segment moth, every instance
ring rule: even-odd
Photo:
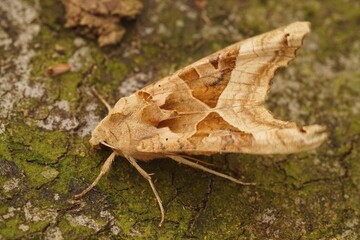
[[[275,119],[263,105],[276,70],[287,65],[295,56],[296,51],[302,44],[303,39],[310,31],[310,22],[296,22],[266,33],[244,40],[212,54],[142,89],[127,97],[122,98],[112,107],[99,95],[108,110],[108,114],[92,132],[90,143],[95,149],[103,145],[112,149],[112,153],[104,163],[98,176],[92,184],[82,192],[73,197],[77,198],[81,197],[93,188],[104,174],[109,171],[112,162],[117,155],[127,159],[149,183],[156,198],[161,212],[160,227],[163,223],[165,214],[162,202],[150,176],[138,165],[137,161],[149,161],[156,158],[170,158],[178,162],[216,175],[244,185],[251,185],[255,183],[244,183],[232,177],[215,171],[199,163],[190,155],[211,155],[217,153],[278,154],[286,154],[315,149],[327,139],[325,126],[313,125],[301,127],[295,123]]]

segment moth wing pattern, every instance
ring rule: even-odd
[[[152,96],[152,100],[164,111],[176,111],[176,116],[162,121],[156,126],[159,130],[157,135],[141,140],[137,148],[139,152],[164,153],[175,153],[180,152],[192,154],[212,154],[218,152],[238,152],[259,154],[288,153],[303,151],[318,147],[327,137],[324,127],[317,125],[298,127],[295,123],[278,120],[262,105],[269,91],[272,80],[278,68],[287,66],[289,62],[295,58],[296,52],[301,45],[306,34],[310,32],[310,22],[296,22],[279,29],[241,41],[200,60],[141,90]]]
[[[82,192],[73,197],[78,198],[89,192],[109,169],[116,155],[124,156],[149,183],[157,200],[161,213],[160,226],[164,223],[165,211],[161,200],[150,175],[137,164],[137,160],[146,161],[161,157],[168,157],[178,162],[230,180],[243,185],[254,185],[254,183],[245,183],[226,175],[215,171],[190,160],[195,160],[183,155],[209,155],[220,152],[234,152],[259,154],[292,153],[316,148],[326,139],[327,135],[323,126],[315,125],[300,127],[293,123],[275,119],[272,115],[263,105],[276,70],[281,67],[287,66],[289,62],[295,58],[296,51],[302,44],[303,39],[310,30],[310,24],[306,22],[296,22],[270,32],[239,42],[200,60],[146,87],[127,97],[121,98],[112,108],[100,97],[109,111],[108,115],[99,123],[92,133],[90,143],[94,148],[103,145],[112,148],[113,152],[104,163],[98,176],[91,185]]]

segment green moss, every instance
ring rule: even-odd
[[[105,224],[104,219],[99,216],[100,211],[108,209],[115,218],[115,222],[121,229],[119,238],[140,238],[263,239],[312,239],[341,237],[344,232],[358,230],[358,225],[350,226],[345,224],[346,220],[358,218],[360,211],[359,196],[360,168],[356,137],[360,131],[357,102],[359,89],[358,56],[359,31],[355,31],[360,14],[359,7],[355,1],[330,1],[325,5],[318,1],[305,2],[273,1],[223,1],[209,0],[207,11],[213,25],[205,26],[193,5],[185,5],[181,1],[169,4],[164,1],[149,1],[148,7],[136,24],[137,31],[130,31],[125,42],[106,51],[89,41],[91,64],[97,65],[95,70],[88,66],[75,73],[69,73],[53,78],[46,77],[47,67],[60,63],[66,63],[76,50],[72,43],[77,34],[62,26],[65,21],[63,9],[57,1],[43,0],[39,21],[42,26],[40,34],[34,43],[39,43],[32,63],[33,69],[31,83],[42,83],[47,94],[40,99],[23,99],[11,116],[11,121],[5,123],[6,131],[0,135],[0,158],[14,161],[24,175],[24,189],[17,193],[16,198],[6,199],[0,207],[0,214],[5,215],[9,206],[22,207],[27,200],[46,209],[57,209],[59,213],[58,220],[54,225],[59,227],[64,238],[87,238],[100,236],[94,230],[83,226],[71,225],[65,216],[75,212],[91,217],[101,226]],[[152,177],[166,208],[166,221],[163,228],[157,228],[160,217],[160,212],[149,185],[128,162],[118,157],[109,173],[99,183],[79,204],[70,205],[66,201],[70,195],[83,189],[94,180],[109,152],[90,149],[87,138],[79,138],[75,134],[58,131],[45,131],[32,125],[35,121],[32,117],[47,117],[47,106],[58,100],[70,101],[70,113],[80,119],[83,115],[82,109],[87,106],[90,97],[82,93],[89,87],[95,85],[105,98],[109,98],[117,91],[120,81],[137,69],[145,73],[152,71],[154,76],[166,76],[172,71],[231,43],[288,23],[296,20],[308,20],[312,22],[313,33],[306,39],[305,44],[290,69],[279,72],[283,86],[269,101],[277,117],[283,119],[292,119],[304,123],[320,122],[329,126],[330,140],[316,152],[281,156],[254,156],[242,154],[218,155],[201,159],[215,164],[214,169],[258,184],[254,187],[243,187],[230,182],[167,160],[154,161],[148,164],[140,163],[148,173],[156,173]],[[0,224],[0,235],[5,238],[18,238],[27,237],[18,228],[25,220],[17,216]],[[49,223],[45,221],[26,223],[33,238],[43,238],[43,229]],[[136,48],[140,53],[123,58],[122,54],[126,48]],[[104,227],[99,234],[106,238],[111,237],[110,227]],[[65,48],[64,54],[56,54],[55,49],[57,43]],[[22,110],[37,111],[26,118],[26,124]],[[11,59],[11,51],[0,50],[4,57]],[[60,195],[60,201],[53,201],[54,192]],[[147,35],[142,33],[151,28],[154,32]],[[294,87],[289,80],[298,82],[300,86]],[[6,180],[3,175],[0,179],[1,184]],[[48,201],[37,201],[39,197]],[[294,107],[292,103],[300,104]]]
[[[60,194],[68,194],[69,192],[69,181],[77,175],[77,172],[74,165],[74,157],[67,157],[62,160],[61,164],[58,169],[59,173],[60,173],[57,179],[54,183],[50,188],[56,192]]]
[[[25,234],[30,234],[39,232],[40,231],[44,231],[47,226],[49,226],[49,222],[47,221],[35,221],[37,222],[30,223],[29,226],[29,231]]]
[[[65,154],[67,150],[68,138],[65,133],[60,131],[46,132],[39,131],[36,127],[30,127],[26,125],[21,121],[14,122],[7,128],[9,132],[11,140],[11,148],[13,159],[17,162],[35,162],[41,164],[53,164],[58,162],[59,158]]]
[[[0,207],[0,215],[1,215],[5,214],[8,210],[8,206],[4,205],[6,204],[1,204]]]
[[[43,166],[36,163],[32,163],[22,162],[24,163],[20,163],[21,168],[23,169],[25,174],[27,177],[29,185],[33,188],[38,188],[40,187],[51,180],[43,176],[42,173],[47,170],[48,170],[48,168]]]
[[[82,81],[82,77],[80,73],[70,72],[66,74],[59,77],[62,79],[58,80],[60,84],[60,89],[68,89],[65,91],[61,91],[60,94],[60,98],[64,100],[67,100],[71,102],[75,102],[78,100],[79,96],[79,95],[76,91],[76,90],[78,86],[81,82]]]
[[[7,126],[7,138],[10,140],[5,141],[0,144],[1,154],[6,159],[14,161],[21,170],[23,170],[28,179],[29,184],[31,187],[38,188],[44,184],[54,179],[57,175],[57,169],[44,165],[58,163],[59,159],[67,152],[67,136],[62,132],[44,132],[40,131],[35,127],[30,127],[26,125],[20,120],[19,121],[15,121]],[[6,141],[10,145],[5,145]]]
[[[142,49],[143,51],[143,55],[144,57],[149,59],[153,58],[160,57],[160,54],[163,54],[163,49],[160,48],[160,47],[149,44],[145,44]]]
[[[19,215],[16,215],[16,216],[10,219],[9,219],[2,223],[0,223],[0,236],[4,237],[6,239],[12,239],[23,238],[32,234],[32,233],[42,231],[49,223],[45,221],[29,222],[24,223],[23,219],[21,219]],[[20,229],[20,225],[24,225],[29,228],[27,229],[29,230],[24,231]]]
[[[61,194],[69,194],[69,181],[77,177],[86,177],[86,182],[90,184],[96,177],[99,173],[100,169],[98,164],[101,163],[102,158],[99,158],[99,161],[94,161],[94,157],[92,156],[81,157],[73,155],[69,155],[63,159],[59,168],[60,175],[58,177],[56,181],[50,188]],[[82,185],[84,189],[86,186],[84,182]],[[98,184],[102,187],[102,182]]]
[[[97,88],[101,93],[102,95],[106,96],[110,96],[113,91],[119,87],[120,83],[125,77],[129,72],[128,62],[122,62],[122,61],[118,59],[113,59],[115,60],[110,60],[106,62],[103,66],[104,70],[100,73],[98,78],[94,82]]]
[[[1,236],[7,239],[13,239],[23,237],[25,233],[23,232],[18,230],[18,227],[21,223],[22,222],[20,218],[19,217],[15,217],[17,218],[10,219],[0,224],[0,236]]]
[[[69,238],[73,239],[84,238],[84,237],[93,235],[95,232],[95,231],[84,226],[72,226],[66,219],[60,221],[58,226],[60,229],[64,237],[65,236],[69,236]]]
[[[1,135],[0,136],[0,154],[1,158],[9,160],[10,158],[11,160],[11,152],[10,152],[8,144],[9,144],[8,137],[7,135],[3,134]]]
[[[132,232],[133,227],[136,222],[136,219],[132,217],[128,214],[124,215],[126,216],[119,216],[117,221],[117,225],[121,227],[122,232],[126,235],[130,235]]]
[[[108,61],[106,65],[106,70],[112,77],[114,79],[120,80],[124,78],[128,72],[129,71],[127,66],[126,64],[121,62],[117,60],[112,60],[114,61]]]

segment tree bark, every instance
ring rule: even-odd
[[[126,35],[120,44],[99,49],[95,40],[79,37],[74,29],[64,29],[65,14],[61,1],[1,0],[0,5],[0,182],[0,239],[38,238],[55,239],[81,239],[90,237],[115,238],[173,239],[178,238],[221,239],[357,239],[360,235],[360,169],[358,140],[360,131],[359,116],[360,70],[359,66],[360,44],[358,26],[360,7],[357,1],[327,1],[325,6],[321,1],[219,1],[178,1],[145,0],[142,14],[135,20],[126,22]],[[104,160],[109,156],[109,150],[93,150],[88,143],[91,131],[106,113],[106,108],[90,93],[93,86],[112,104],[125,95],[229,44],[287,24],[297,20],[311,21],[313,31],[306,39],[296,58],[287,69],[277,72],[267,104],[278,119],[297,121],[300,125],[319,123],[327,126],[330,136],[329,140],[315,151],[292,155],[262,156],[239,154],[227,154],[199,158],[213,164],[212,168],[248,182],[256,182],[257,186],[243,186],[178,164],[167,158],[139,164],[152,176],[166,211],[165,224],[159,229],[160,213],[156,200],[146,180],[125,160],[117,157],[110,171],[93,190],[77,202],[67,200],[88,186],[96,177]],[[73,71],[52,77],[46,74],[48,67],[69,62]]]

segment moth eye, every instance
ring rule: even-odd
[[[158,86],[159,87],[161,87],[160,83]]]
[[[167,141],[168,141],[168,138],[164,139]]]

